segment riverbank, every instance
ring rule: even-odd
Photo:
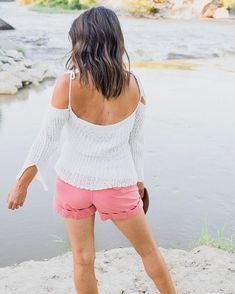
[[[13,95],[17,93],[19,89],[30,84],[37,85],[44,80],[47,79],[55,78],[55,75],[46,65],[39,61],[33,61],[24,57],[24,54],[19,50],[12,49],[8,50],[0,48],[0,94],[9,94]]]
[[[192,293],[209,294],[221,293],[228,294],[235,294],[235,254],[230,253],[223,250],[203,245],[190,251],[178,249],[167,249],[160,247],[160,250],[166,261],[171,274],[177,288],[178,294],[188,294]],[[66,253],[47,260],[39,261],[30,260],[21,263],[6,267],[0,268],[0,293],[9,294],[17,293],[18,294],[32,293],[43,294],[49,293],[64,294],[74,294],[72,266],[73,264],[71,250]],[[96,258],[95,267],[99,290],[101,294],[135,294],[140,293],[151,294],[158,293],[153,283],[146,274],[140,257],[132,247],[126,247],[96,252]]]
[[[75,12],[79,13],[85,9],[98,5],[103,5],[112,9],[120,16],[127,16],[142,17],[160,19],[176,18],[177,19],[199,19],[204,18],[209,19],[213,18],[218,19],[233,19],[235,15],[235,0],[223,1],[198,0],[186,1],[171,0],[165,1],[144,1],[138,0],[134,1],[98,0],[89,1],[85,0],[81,0],[73,2],[71,1],[60,1],[60,2],[53,0],[48,1],[42,0],[36,2],[33,0],[19,0],[20,3],[25,4],[31,4],[30,9],[34,11],[55,13],[54,12],[64,13],[69,12]]]

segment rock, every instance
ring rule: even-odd
[[[30,73],[31,72],[25,71],[21,72],[23,71],[16,73],[16,76],[20,78],[22,82],[23,85],[27,85],[32,83],[33,81],[33,79]]]
[[[229,17],[229,13],[227,9],[224,7],[220,8],[219,8],[215,11],[214,16],[214,18],[218,19],[223,18],[227,18]]]
[[[55,73],[51,72],[46,65],[41,62],[35,61],[34,62],[29,59],[24,59],[24,55],[16,50],[8,50],[0,49],[0,94],[15,94],[17,91],[19,89],[26,85],[31,84],[37,85],[45,79],[54,78],[56,77]]]
[[[43,79],[44,74],[46,73],[47,69],[44,64],[43,64],[40,62],[34,62],[31,68],[29,69],[28,70],[32,78],[32,80],[33,84],[38,85],[38,83],[42,81]]]
[[[212,1],[205,5],[203,9],[202,8],[201,16],[207,18],[213,18],[216,10],[221,7],[222,7],[222,4],[219,2],[212,0]]]
[[[17,93],[18,89],[13,85],[9,83],[6,83],[0,82],[0,95],[2,94],[13,95]]]
[[[194,0],[192,4],[193,4],[194,9],[198,12],[201,13],[201,12],[205,6],[211,2],[211,0]]]
[[[10,72],[14,73],[13,74],[21,72],[27,71],[27,70],[24,65],[23,63],[18,63],[14,64],[14,65],[10,67]]]
[[[23,86],[20,78],[18,78],[12,73],[5,71],[1,71],[0,74],[0,94],[14,94],[17,92],[18,88],[20,88]]]
[[[13,27],[4,21],[0,18],[0,30],[12,30],[15,28]]]
[[[56,74],[52,71],[50,70],[48,70],[44,73],[43,78],[44,79],[51,79],[56,78]]]
[[[33,63],[30,59],[24,59],[23,62],[26,68],[31,68]]]
[[[1,73],[0,71],[0,82],[5,82],[9,84],[15,84],[13,85],[17,88],[21,88],[22,87],[22,83],[20,78],[16,77],[13,72],[2,71]]]
[[[12,49],[13,50],[5,50],[5,56],[10,57],[14,59],[14,61],[19,61],[24,59],[24,55],[22,54],[23,53],[16,50]]]
[[[13,60],[12,58],[2,55],[0,55],[0,61],[4,64],[8,63],[9,64],[15,64],[14,58]]]
[[[235,16],[235,4],[229,11],[229,13],[231,16]]]

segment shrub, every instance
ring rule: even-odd
[[[229,9],[233,8],[234,6],[235,8],[235,0],[221,0],[222,5],[226,8]]]
[[[68,4],[67,4],[69,9],[81,9],[81,6],[80,1],[76,0],[68,0]]]
[[[141,15],[147,13],[149,13],[153,7],[153,5],[152,0],[124,0],[124,7],[129,11],[134,14]]]
[[[97,4],[99,4],[100,1],[96,0],[81,0],[79,1],[83,8],[89,8]]]
[[[33,4],[40,5],[48,7],[59,7],[73,9],[81,9],[82,7],[82,6],[79,0],[18,0],[20,3],[25,4]]]

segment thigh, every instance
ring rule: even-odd
[[[93,263],[95,258],[95,251],[94,232],[95,214],[85,218],[79,219],[68,218],[64,218],[64,220],[68,235],[70,241],[73,258],[75,263],[86,264]]]
[[[143,256],[148,255],[148,253],[152,252],[152,250],[157,248],[157,245],[149,225],[145,214],[142,208],[138,213],[138,214],[130,218],[119,220],[112,220],[112,221],[117,227],[127,238],[131,243],[139,255],[143,257]]]

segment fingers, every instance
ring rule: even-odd
[[[144,187],[139,187],[139,193],[142,199],[144,196]]]
[[[144,196],[144,188],[141,188],[140,191],[140,195],[142,199]]]
[[[142,182],[137,182],[138,190],[139,188],[139,193],[142,199],[144,196],[144,183]]]
[[[10,201],[8,204],[8,208],[13,210],[16,209],[17,209],[23,206],[23,203],[19,203],[18,201]]]
[[[10,193],[9,193],[7,201],[8,209],[13,209],[11,210],[17,209],[23,206],[24,202],[23,200],[15,198],[12,197]]]

